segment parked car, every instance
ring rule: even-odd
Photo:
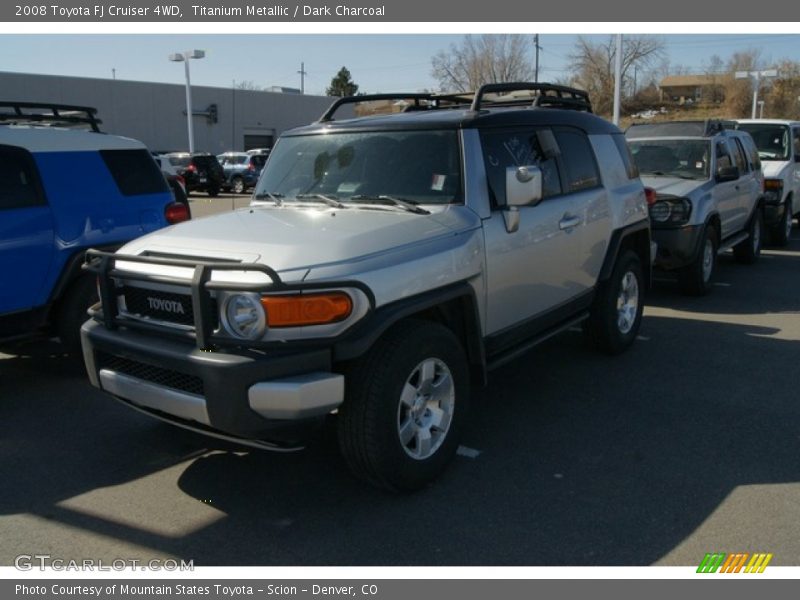
[[[169,153],[165,155],[176,169],[178,173],[185,181],[187,193],[198,191],[205,192],[212,197],[218,196],[225,181],[223,169],[214,155],[207,153]]]
[[[134,238],[187,218],[186,210],[174,202],[166,183],[144,145],[131,139],[101,133],[94,108],[37,103],[1,102],[0,107],[0,340],[5,341],[38,335],[58,335],[68,351],[77,352],[80,348],[79,326],[86,320],[88,307],[97,301],[95,277],[81,271],[85,249],[92,247],[112,251]]]
[[[271,153],[271,148],[254,148],[246,151],[247,154],[256,155],[263,155],[267,156]]]
[[[765,221],[770,233],[771,241],[778,246],[787,246],[790,237],[793,216],[800,216],[800,122],[787,120],[769,119],[738,120],[737,128],[750,134],[754,140],[762,163],[765,180]]]
[[[244,193],[255,186],[262,169],[267,159],[267,155],[261,154],[252,154],[240,152],[227,152],[216,156],[222,166],[224,171],[225,180],[223,184],[223,189],[228,189],[238,194]]]
[[[589,339],[602,350],[615,355],[633,344],[640,326],[644,292],[650,281],[650,236],[645,195],[620,129],[591,113],[587,93],[567,87],[526,83],[485,85],[474,94],[409,94],[397,97],[416,105],[404,113],[335,121],[339,106],[371,100],[371,95],[340,99],[314,124],[285,133],[274,148],[249,208],[192,222],[124,246],[118,253],[93,252],[92,269],[99,276],[103,307],[83,329],[85,356],[92,383],[133,407],[183,427],[262,448],[296,450],[325,417],[335,411],[340,448],[355,475],[390,490],[413,490],[435,479],[454,455],[468,411],[471,385],[483,385],[489,372],[553,335],[582,322]]]
[[[155,153],[153,157],[169,186],[173,194],[175,201],[185,205],[191,219],[191,209],[186,188],[186,184],[184,178],[177,173],[177,169],[173,166],[167,157]]]
[[[754,263],[761,253],[763,212],[763,177],[756,147],[748,133],[734,130],[729,122],[712,121],[679,121],[631,126],[625,133],[644,185],[656,191],[649,206],[653,236],[658,246],[655,266],[677,272],[683,292],[699,296],[710,291],[718,253],[731,248],[738,262]]]

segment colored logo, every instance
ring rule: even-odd
[[[696,572],[699,573],[737,573],[741,572],[746,573],[763,573],[769,563],[774,555],[770,553],[733,553],[729,554],[723,553],[706,553]]]

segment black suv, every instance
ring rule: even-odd
[[[225,175],[222,167],[214,155],[207,153],[171,153],[166,155],[171,163],[185,180],[187,194],[196,191],[204,191],[213,197],[218,195],[225,181]]]

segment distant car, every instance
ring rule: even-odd
[[[59,335],[66,350],[77,355],[80,349],[79,327],[88,318],[87,309],[97,301],[96,278],[82,270],[86,248],[101,246],[111,251],[140,236],[188,218],[188,210],[174,201],[165,181],[144,145],[136,140],[100,133],[94,108],[35,103],[3,102],[0,106],[0,341],[37,336]]]
[[[757,150],[751,137],[744,132],[734,130],[732,121],[680,121],[632,125],[625,134],[643,183],[656,192],[648,203],[653,238],[658,244],[655,266],[677,272],[684,293],[700,295],[710,291],[718,252],[732,247],[738,262],[751,263],[757,261],[761,250],[763,214],[763,177]]]
[[[178,173],[185,180],[187,194],[196,191],[207,192],[209,196],[215,197],[219,194],[225,181],[224,170],[214,155],[207,153],[170,153],[165,155],[169,160],[170,164],[175,167]]]
[[[246,151],[247,155],[248,154],[269,155],[271,151],[271,148],[254,148]]]
[[[262,169],[267,159],[267,155],[263,154],[252,154],[241,152],[227,152],[216,156],[222,166],[224,171],[225,180],[222,187],[231,190],[235,193],[240,194],[255,186]]]
[[[800,216],[800,122],[774,119],[760,119],[756,120],[737,120],[737,128],[750,134],[754,140],[763,166],[765,181],[765,222],[769,229],[771,240],[774,244],[781,246],[787,245],[790,237],[793,216]]]

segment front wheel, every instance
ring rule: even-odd
[[[347,397],[338,414],[338,435],[341,451],[352,472],[358,477],[380,487],[393,491],[408,491],[418,489],[435,479],[444,469],[455,454],[469,403],[468,366],[460,341],[448,328],[433,322],[410,320],[389,330],[347,374]]]
[[[246,187],[244,181],[241,177],[235,177],[232,182],[232,191],[236,194],[240,194],[244,193]]]
[[[772,228],[771,233],[771,240],[774,245],[781,247],[788,245],[791,235],[791,231],[793,223],[792,206],[791,199],[787,199],[785,205],[783,218],[779,224]]]
[[[87,275],[83,275],[69,286],[61,300],[57,312],[57,331],[64,348],[69,354],[77,357],[81,355],[81,346],[80,331],[81,327],[89,318],[88,309],[99,300],[94,278]]]
[[[599,286],[589,319],[584,323],[584,331],[597,348],[609,354],[620,354],[633,343],[640,327],[644,302],[644,282],[641,262],[637,254],[629,250],[620,255],[610,278]]]

